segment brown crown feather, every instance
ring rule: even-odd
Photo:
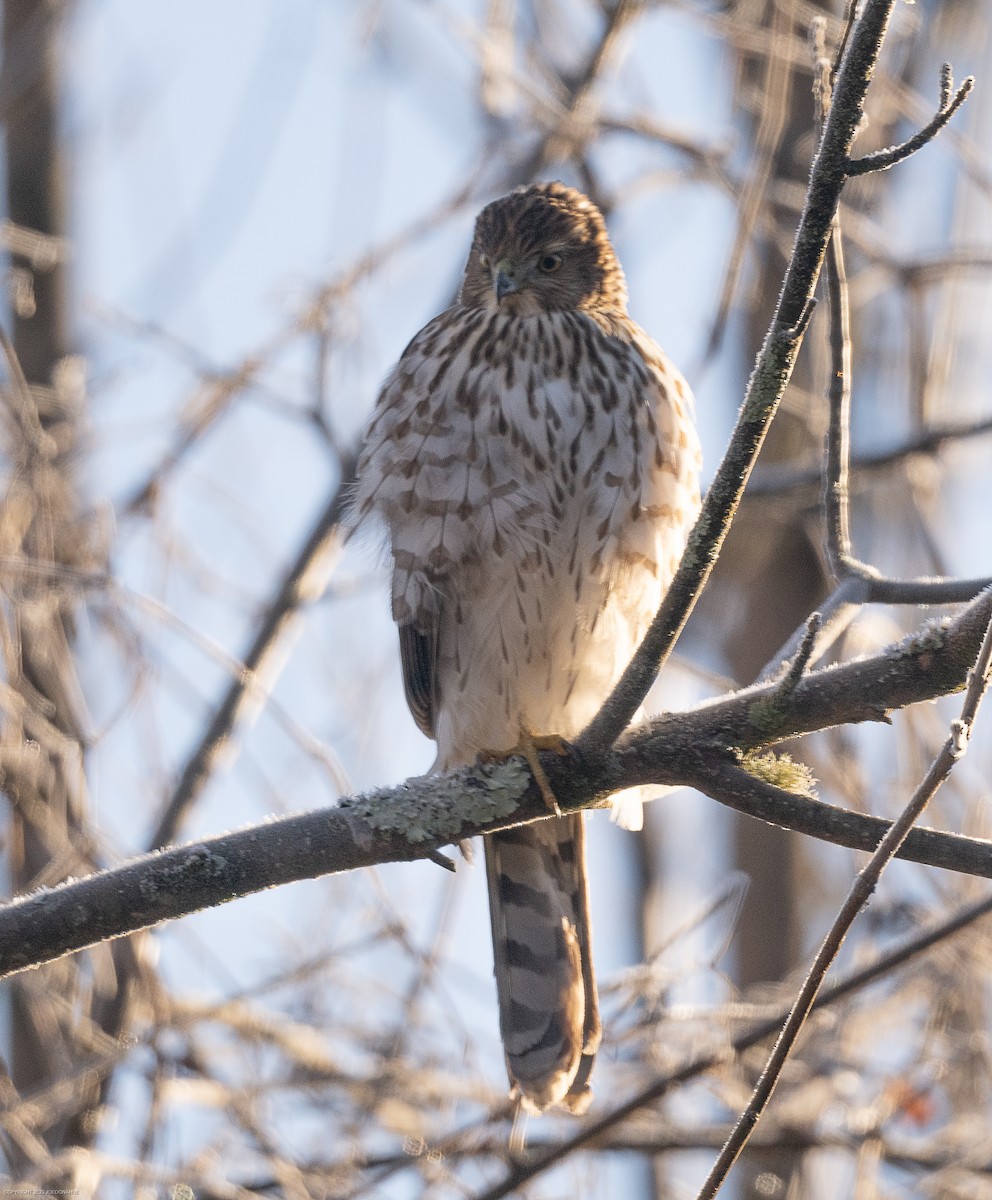
[[[491,264],[506,256],[518,262],[535,259],[548,252],[562,254],[562,266],[556,274],[534,279],[533,288],[542,308],[626,312],[627,293],[623,272],[611,244],[601,212],[584,194],[556,181],[521,188],[489,204],[477,217],[473,242],[460,295],[462,304],[480,304],[492,287],[484,257]]]

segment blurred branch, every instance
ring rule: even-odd
[[[652,1113],[650,1128],[622,1127],[599,1134],[592,1148],[597,1153],[660,1155],[689,1150],[718,1150],[728,1134],[727,1125],[680,1124]],[[931,1145],[916,1139],[893,1137],[872,1132],[871,1136],[878,1138],[880,1158],[891,1165],[920,1172],[957,1168],[966,1173],[962,1178],[992,1175],[992,1155],[978,1153],[966,1164],[962,1163],[960,1149],[940,1144],[936,1137]],[[857,1150],[864,1144],[866,1133],[853,1129],[848,1132],[822,1132],[783,1124],[782,1128],[764,1134],[759,1131],[750,1141],[747,1149],[762,1156],[801,1151]],[[447,1159],[488,1156],[505,1162],[507,1150],[505,1136],[498,1132],[485,1140],[477,1135],[471,1141],[466,1138],[464,1144],[425,1145],[424,1152],[438,1151]],[[558,1149],[559,1143],[542,1138],[530,1138],[518,1157],[523,1163],[538,1162]],[[410,1155],[397,1153],[370,1159],[360,1165],[367,1169],[387,1166],[411,1168]]]
[[[251,355],[230,371],[213,373],[202,379],[200,387],[192,401],[187,404],[171,447],[147,478],[121,505],[121,511],[128,515],[152,509],[163,485],[217,421],[228,412],[237,398],[241,397],[257,376],[263,365],[262,355]]]
[[[0,244],[10,253],[26,260],[33,271],[49,271],[60,265],[66,264],[71,259],[71,242],[67,237],[44,233],[34,228],[16,224],[5,217],[0,222]]]
[[[516,1165],[498,1185],[475,1196],[472,1200],[499,1200],[514,1195],[521,1186],[558,1164],[578,1150],[598,1145],[601,1139],[641,1109],[661,1098],[675,1087],[725,1065],[728,1059],[728,1047],[722,1043],[716,1050],[704,1050],[682,1066],[654,1080],[630,1099],[593,1121],[585,1123],[575,1135],[564,1140],[531,1161]],[[992,912],[992,896],[966,907],[868,965],[825,987],[814,1004],[814,1012],[826,1008],[880,979],[888,977],[893,971]],[[783,1008],[730,1040],[729,1053],[739,1056],[778,1031],[789,1010]]]
[[[322,595],[342,541],[341,524],[355,471],[356,454],[351,450],[342,461],[338,484],[275,592],[260,621],[254,638],[243,660],[243,670],[230,683],[198,743],[188,759],[177,784],[160,817],[148,848],[154,850],[174,841],[229,743],[238,722],[247,719],[251,706],[263,704],[286,659],[285,643],[302,608]]]
[[[188,406],[170,448],[145,479],[120,506],[123,513],[134,514],[152,508],[161,488],[203,438],[230,409],[235,400],[258,380],[263,370],[301,334],[322,328],[326,324],[329,312],[362,281],[400,252],[435,229],[442,220],[475,199],[474,179],[439,205],[411,222],[396,234],[362,255],[327,282],[316,288],[289,325],[278,330],[256,351],[226,371],[200,369],[203,376],[201,390]],[[176,346],[176,339],[144,323],[144,330]],[[182,347],[184,357],[190,357],[187,349]]]
[[[64,1194],[64,1190],[53,1187],[66,1179],[85,1179],[92,1189],[91,1196],[102,1185],[112,1185],[115,1181],[132,1185],[134,1194],[168,1194],[180,1200],[185,1197],[197,1197],[201,1200],[259,1200],[259,1192],[225,1182],[211,1167],[205,1170],[198,1164],[192,1168],[178,1169],[145,1161],[138,1161],[98,1150],[73,1148],[54,1156],[16,1179],[18,1189],[30,1195]],[[77,1195],[81,1189],[72,1189]]]
[[[479,54],[481,108],[499,117],[500,100],[510,89],[526,101],[528,132],[537,131],[539,135],[522,156],[514,156],[499,176],[502,190],[529,183],[558,163],[571,161],[582,178],[584,188],[605,213],[611,208],[598,186],[588,159],[588,148],[601,131],[616,132],[616,121],[600,116],[595,89],[618,56],[622,35],[644,8],[643,0],[618,0],[602,7],[603,25],[581,61],[569,70],[561,70],[548,61],[540,62],[548,77],[541,88],[532,70],[516,70],[512,54],[493,54],[490,29],[484,38],[469,21],[459,22],[461,33]],[[688,141],[655,129],[646,136],[661,140],[702,163],[704,155],[693,154]],[[498,151],[492,148],[488,158],[505,157],[507,140],[503,129]]]
[[[977,712],[987,689],[992,668],[992,621],[990,617],[975,666],[971,674],[959,717],[951,723],[949,734],[926,775],[903,810],[887,831],[868,862],[858,875],[821,945],[757,1082],[751,1099],[739,1118],[698,1194],[698,1200],[713,1200],[745,1146],[768,1104],[788,1059],[820,993],[828,970],[836,958],[855,919],[871,898],[887,866],[898,853],[913,827],[966,751]]]
[[[935,454],[947,444],[992,434],[992,416],[964,424],[935,426],[891,449],[855,457],[849,466],[852,475],[882,471],[897,466],[914,457]],[[814,488],[822,483],[822,472],[815,468],[801,469],[770,467],[762,468],[749,484],[745,497],[745,502],[761,499],[778,499],[786,494],[795,501],[797,490]]]
[[[30,895],[0,909],[0,977],[84,947],[277,885],[378,863],[429,858],[442,846],[549,815],[542,795],[521,757],[413,780],[395,787],[344,799],[334,808],[302,814],[136,859],[116,869]],[[717,767],[738,762],[747,751],[844,722],[887,719],[889,710],[959,690],[964,684],[992,615],[991,591],[972,604],[951,624],[925,626],[917,635],[873,657],[811,673],[786,690],[778,683],[757,686],[686,712],[661,717],[633,732],[616,749],[589,755],[575,748],[565,757],[546,752],[541,762],[563,811],[598,805],[616,790],[642,783],[701,786],[708,791],[740,790],[748,772],[727,779]],[[824,819],[825,804],[763,784],[747,792],[761,806],[777,800],[785,824],[845,844],[861,845],[876,819],[838,809],[832,824]],[[992,878],[992,843],[950,834],[915,830],[900,851],[901,856]]]
[[[683,156],[697,169],[696,173],[719,183],[724,191],[733,194],[738,186],[729,173],[728,161],[731,157],[731,147],[725,143],[709,143],[700,141],[677,129],[661,123],[658,119],[646,114],[605,114],[600,117],[598,124],[600,131],[605,134],[632,135],[640,139],[664,146]]]
[[[763,48],[765,70],[761,88],[762,101],[751,169],[740,191],[738,202],[739,217],[724,276],[721,292],[704,353],[704,360],[711,360],[722,343],[735,294],[739,284],[747,252],[755,227],[766,208],[768,184],[785,127],[794,72],[799,63],[781,51],[792,31],[793,15],[789,6],[775,5],[772,10],[768,46]]]
[[[83,367],[77,356],[69,272],[69,193],[63,113],[67,4],[37,0],[3,0],[0,102],[3,120],[3,186],[8,221],[3,226],[12,301],[6,315],[12,334],[1,338],[9,376],[0,396],[0,455],[3,461],[3,494],[0,506],[0,555],[85,569],[101,558],[99,531],[81,485],[87,418]],[[3,844],[6,885],[15,892],[94,868],[101,860],[88,796],[86,756],[90,741],[89,718],[76,658],[78,594],[53,587],[43,575],[16,584],[4,577],[0,621],[3,694],[0,709],[0,782],[7,805]],[[7,992],[3,1060],[4,1102],[20,1094],[39,1098],[38,1118],[24,1123],[23,1136],[0,1137],[0,1150],[13,1170],[36,1158],[36,1137],[49,1157],[66,1146],[91,1146],[96,1133],[95,1117],[109,1091],[113,1059],[94,1065],[93,1045],[112,1044],[126,1031],[143,978],[135,943],[121,940],[109,951],[16,981]]]

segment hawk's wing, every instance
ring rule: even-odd
[[[365,443],[359,462],[355,506],[359,520],[376,512],[388,527],[393,558],[392,609],[398,628],[406,700],[417,725],[428,738],[435,738],[438,709],[438,646],[441,618],[429,558],[456,551],[444,541],[463,527],[448,515],[447,474],[443,471],[422,469],[424,463],[443,463],[450,452],[450,421],[444,411],[445,393],[435,385],[445,359],[436,357],[438,338],[451,331],[452,315],[449,311],[432,320],[407,346],[382,389],[365,435]],[[434,510],[429,516],[422,511],[426,504]]]
[[[429,738],[435,738],[438,699],[437,690],[437,652],[440,618],[435,616],[426,632],[409,623],[403,623],[398,626],[402,667],[406,699],[411,712],[420,730]]]

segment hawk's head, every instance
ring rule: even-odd
[[[610,242],[601,212],[585,195],[562,184],[555,182],[521,188],[489,204],[477,218],[474,237],[460,293],[461,304],[494,308],[520,315],[534,315],[540,312],[583,309],[604,312],[625,312],[627,296],[623,273]]]

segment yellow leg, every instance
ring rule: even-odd
[[[500,753],[484,751],[479,754],[479,761],[493,761],[514,755],[518,755],[526,759],[548,809],[557,816],[562,816],[561,810],[538,756],[539,750],[550,750],[560,756],[568,754],[568,741],[558,734],[532,735],[526,728],[521,728],[518,742],[510,751]]]

